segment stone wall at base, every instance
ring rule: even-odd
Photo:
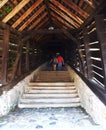
[[[10,111],[15,109],[17,105],[20,98],[25,90],[26,87],[28,86],[29,82],[33,80],[33,77],[36,77],[40,69],[44,66],[46,65],[44,64],[39,67],[28,76],[26,77],[18,83],[11,89],[8,91],[4,91],[2,95],[0,97],[0,117],[1,117],[9,113]]]
[[[71,74],[69,75],[74,77],[75,85],[76,85],[79,96],[80,97],[81,105],[86,111],[93,119],[96,123],[102,125],[106,130],[106,107],[101,101],[91,90],[79,76],[75,73],[73,69],[68,66],[68,69],[70,73]]]

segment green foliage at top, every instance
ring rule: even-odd
[[[0,11],[0,17],[4,16],[2,15],[5,14],[6,13],[7,15],[13,8],[11,6],[7,5],[1,10]],[[3,0],[0,0],[1,1]],[[4,13],[4,12],[5,12],[5,13]]]
[[[8,13],[12,10],[12,7],[7,5],[8,6],[5,6],[4,10],[7,14]]]

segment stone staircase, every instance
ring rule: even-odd
[[[40,71],[36,79],[36,82],[40,82],[38,81],[43,82],[72,82],[73,80],[70,76],[68,71]]]
[[[70,77],[68,73],[68,71],[41,71],[36,79],[36,81],[34,82],[30,82],[28,87],[26,89],[22,97],[19,102],[18,107],[21,108],[39,108],[56,107],[76,107],[80,106],[80,99],[79,99],[77,91],[74,83]]]

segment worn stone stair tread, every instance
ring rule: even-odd
[[[74,80],[72,81],[71,79],[68,71],[40,71],[38,75],[35,82],[30,82],[28,87],[26,87],[22,97],[21,98],[18,106],[21,108],[34,108],[39,107],[37,108],[53,107],[75,107],[80,106],[80,99],[78,95],[77,90],[75,86]]]
[[[55,98],[51,98],[47,97],[49,98],[34,98],[30,99],[30,98],[25,99],[27,98],[23,98],[19,101],[22,103],[36,103],[40,102],[45,103],[57,103],[62,102],[63,104],[63,102],[67,103],[78,102],[80,101],[79,97],[69,98],[70,97],[66,98],[68,97],[64,98],[57,98],[53,97]],[[46,100],[45,101],[45,99],[46,99]]]
[[[79,107],[81,105],[80,102],[76,103],[72,102],[74,103],[56,103],[58,104],[54,103],[55,104],[51,103],[52,104],[48,103],[49,104],[45,103],[41,103],[31,104],[26,104],[20,103],[19,106],[21,108],[45,108],[50,107],[48,108],[52,107],[56,107],[54,108],[59,107]]]
[[[67,97],[72,98],[73,97],[77,97],[79,95],[77,93],[71,94],[34,94],[26,93],[28,94],[24,94],[23,97],[24,98],[30,98],[28,97],[33,98],[43,98],[41,97],[46,98],[46,97],[49,98],[55,98],[53,97],[58,98],[65,97],[63,98]]]
[[[41,93],[47,93],[45,94],[52,93],[50,94],[57,93],[59,94],[64,93],[64,94],[68,93],[66,94],[71,93],[76,93],[78,91],[74,90],[28,90],[25,92],[29,93],[27,92],[32,93],[36,93],[34,94]]]
[[[29,86],[30,89],[76,89],[75,86],[64,86],[66,87],[62,86]]]
[[[31,82],[28,84],[32,86],[33,84],[34,86],[37,85],[43,85],[44,87],[44,85],[48,86],[52,86],[56,85],[60,86],[71,85],[75,85],[75,83],[73,82]]]

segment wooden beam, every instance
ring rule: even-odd
[[[37,10],[37,12],[35,12],[35,14],[30,17],[19,29],[19,31],[23,31],[35,18],[46,8],[44,4],[40,9]]]
[[[1,79],[2,84],[5,85],[7,82],[7,73],[8,65],[8,61],[9,47],[9,30],[4,30],[3,41],[3,45],[2,58],[2,66]]]
[[[14,16],[28,3],[29,3],[30,0],[22,0],[9,14],[1,21],[5,23],[6,23]]]
[[[29,15],[30,15],[33,10],[38,7],[41,2],[43,2],[43,0],[37,0],[24,14],[11,26],[14,28],[15,28]]]
[[[61,17],[57,17],[56,14],[55,15],[52,11],[51,13],[52,17],[53,17],[59,21],[61,22],[59,23],[61,23],[65,26],[71,28],[69,29],[74,29],[74,27],[62,18]]]
[[[46,20],[45,18],[43,22],[42,20],[39,24],[37,24],[35,28],[37,29],[41,28],[44,24],[48,22],[48,18],[46,18]]]
[[[15,77],[17,71],[20,61],[21,56],[22,54],[22,50],[23,44],[22,40],[19,40],[18,48],[17,53],[16,59],[14,65],[11,78],[11,81],[13,81]]]
[[[95,4],[94,6],[93,0],[84,0],[88,5],[94,9],[95,9]]]
[[[104,8],[106,8],[106,1],[105,0],[101,0],[101,3],[97,6],[95,11],[90,15],[80,27],[78,30],[79,31],[83,29],[84,29],[85,26],[90,23],[97,14]]]
[[[84,39],[83,40],[85,49],[86,63],[87,67],[84,66],[83,70],[84,68],[84,74],[88,79],[92,79],[92,68],[91,64],[92,66],[91,58],[90,45],[89,47],[90,40],[89,35],[87,31],[88,30],[84,30],[83,37],[84,35]],[[84,63],[85,63],[84,59],[83,62]]]
[[[65,25],[60,21],[59,20],[54,18],[53,16],[52,18],[57,27],[59,28],[63,27],[61,28],[67,29],[69,27]]]
[[[106,94],[106,32],[105,27],[106,27],[104,19],[106,17],[102,15],[98,15],[95,17],[96,23],[96,25],[98,37],[100,42],[101,50],[102,59],[103,71],[104,80],[105,92]]]
[[[26,49],[27,47],[26,54],[26,70],[28,73],[29,69],[29,50],[30,46],[29,48],[30,45],[28,40],[27,42]]]
[[[55,14],[57,14],[69,23],[75,28],[78,28],[80,25],[74,21],[66,15],[61,11],[60,11],[51,4],[50,5],[51,9],[55,12],[57,13]]]
[[[82,22],[84,21],[70,11],[65,7],[57,1],[51,0],[50,0],[52,4],[53,4],[57,7],[61,9],[63,11],[69,16],[73,19],[80,24],[84,23]]]
[[[74,10],[83,17],[86,18],[90,15],[89,14],[83,10],[78,6],[71,1],[69,0],[62,0],[64,3]]]
[[[21,33],[15,29],[0,21],[0,28],[5,29],[11,30],[9,31],[17,35],[21,35]]]
[[[47,12],[43,13],[40,17],[41,18],[39,18],[30,26],[28,30],[31,30],[32,29],[40,22],[45,18],[46,15],[47,17]]]
[[[1,1],[0,2],[0,8],[1,8],[10,0],[3,0]]]
[[[48,11],[48,16],[50,24],[53,26],[52,23],[53,25],[50,12],[49,4],[49,1],[48,0],[44,0],[46,7],[47,13]]]

